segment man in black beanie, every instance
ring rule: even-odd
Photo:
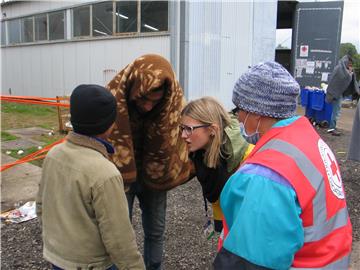
[[[116,101],[112,94],[102,86],[94,85],[80,85],[74,89],[70,99],[70,105],[71,121],[74,131],[69,133],[65,142],[56,146],[50,150],[44,161],[42,177],[37,198],[37,213],[42,222],[43,250],[44,258],[50,262],[55,269],[145,269],[143,260],[138,250],[133,229],[129,219],[128,206],[124,191],[123,180],[118,170],[113,163],[108,160],[110,154],[114,153],[112,145],[106,141],[113,128],[116,117]]]

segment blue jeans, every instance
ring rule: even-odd
[[[329,129],[334,129],[336,128],[336,124],[338,119],[340,115],[341,105],[343,99],[341,96],[339,99],[332,101],[332,113],[330,122]]]
[[[106,270],[118,270],[118,268],[114,265],[109,268]],[[63,270],[63,269],[58,267],[54,265],[51,266],[53,266],[53,270]]]
[[[130,220],[132,219],[132,210],[135,196],[138,198],[140,207],[142,212],[142,222],[144,233],[144,261],[147,270],[158,270],[162,269],[162,260],[164,239],[165,223],[167,200],[167,191],[153,191],[137,181],[131,185],[129,190],[126,194],[128,200]]]

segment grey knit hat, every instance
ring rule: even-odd
[[[283,118],[288,118],[295,115],[297,98],[300,89],[299,85],[295,80],[283,66],[276,62],[271,61],[269,62],[265,62],[254,66],[245,73],[240,76],[234,87],[232,100],[235,106],[244,111],[280,119]]]

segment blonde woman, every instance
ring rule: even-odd
[[[247,155],[252,150],[253,146],[245,141],[241,135],[238,121],[234,115],[228,113],[218,101],[211,97],[204,97],[199,99],[191,101],[182,111],[180,125],[181,136],[187,143],[191,158],[194,164],[197,178],[201,184],[204,197],[212,203],[215,229],[219,233],[222,229],[222,213],[220,207],[219,200],[220,194],[226,182],[231,175],[239,166],[241,162]]]

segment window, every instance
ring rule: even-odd
[[[137,32],[137,22],[138,24],[137,16],[137,8],[138,2],[136,1],[123,1],[119,2],[116,2],[115,18],[116,26],[116,33]]]
[[[33,18],[35,18],[35,41],[40,41],[47,40],[47,15],[45,14],[40,14],[42,15],[37,15]]]
[[[73,36],[75,37],[88,36],[90,35],[90,6],[81,6],[83,7],[78,7],[73,9]]]
[[[6,26],[4,21],[1,21],[1,45],[5,45],[6,43]]]
[[[12,20],[8,21],[8,32],[9,44],[21,43],[20,42],[20,20],[18,19],[14,19],[16,20]]]
[[[24,43],[28,42],[32,42],[34,41],[33,22],[33,17],[29,17],[25,18],[22,18],[21,21],[21,42]]]
[[[58,11],[60,12],[55,12],[49,13],[49,40],[54,40],[65,39],[65,12],[63,11]]]
[[[141,1],[141,32],[149,32],[168,31],[168,1]]]
[[[113,31],[113,15],[112,17],[113,11],[113,3],[111,2],[101,2],[103,3],[95,4],[93,5],[92,14],[93,32],[93,36],[105,36],[112,35]]]

